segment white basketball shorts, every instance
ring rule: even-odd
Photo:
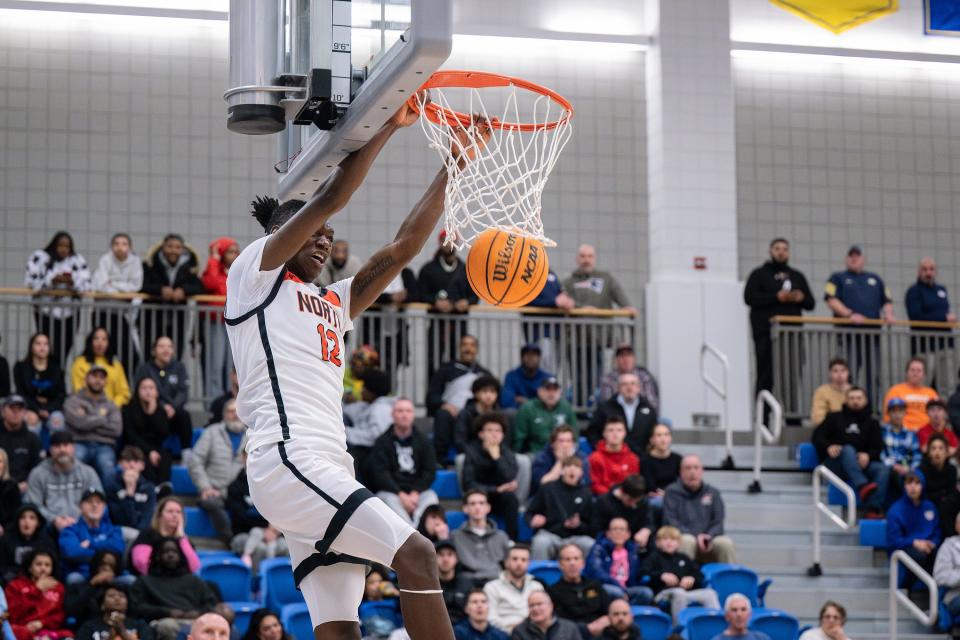
[[[363,595],[367,565],[372,561],[389,567],[398,550],[415,530],[355,479],[352,457],[345,453],[319,452],[303,441],[289,440],[256,448],[248,457],[247,470],[252,500],[261,515],[284,534],[289,548],[296,582],[303,593],[314,626],[331,621],[358,621],[357,611]]]

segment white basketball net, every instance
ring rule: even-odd
[[[547,246],[556,246],[555,242],[546,237],[541,219],[542,193],[548,177],[571,134],[569,111],[546,95],[538,95],[532,106],[532,113],[518,106],[517,87],[510,84],[502,112],[490,114],[481,97],[481,90],[473,88],[458,89],[458,93],[468,92],[468,105],[458,104],[456,110],[450,103],[442,88],[430,88],[429,99],[442,109],[437,112],[439,125],[424,116],[419,119],[424,132],[445,163],[448,179],[446,188],[444,230],[458,250],[468,246],[476,236],[491,227],[540,240]],[[489,122],[514,123],[523,122],[537,125],[533,131],[522,131],[514,126],[491,126],[491,135],[485,146],[457,119],[448,114],[454,111],[478,115]],[[467,151],[474,157],[461,170],[451,151],[456,147],[457,157],[467,157]],[[425,95],[419,93],[416,98],[423,114]],[[467,136],[453,135],[466,129]],[[559,123],[550,129],[551,122]]]

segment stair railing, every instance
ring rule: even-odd
[[[733,436],[732,425],[729,419],[728,402],[728,386],[729,360],[724,353],[706,341],[701,347],[700,358],[700,369],[701,377],[708,388],[714,392],[722,401],[722,426],[725,430],[725,439],[726,457],[722,464],[722,469],[734,469],[733,450]],[[708,375],[706,365],[706,355],[711,355],[721,364],[722,380],[720,384]]]
[[[821,564],[821,550],[822,515],[826,515],[830,520],[842,530],[846,531],[856,526],[856,497],[852,488],[838,476],[823,465],[818,465],[813,472],[812,484],[814,513],[813,534],[813,564],[807,571],[809,576],[814,577],[823,575]],[[843,493],[846,499],[846,519],[841,518],[831,510],[829,504],[823,502],[821,494],[821,478],[825,479],[827,483],[834,486]]]
[[[889,627],[891,640],[897,640],[898,634],[898,619],[897,615],[898,603],[903,605],[921,625],[931,627],[936,624],[938,612],[938,587],[933,577],[903,550],[897,550],[891,555],[889,563]],[[916,605],[905,592],[898,589],[900,563],[927,586],[929,597],[929,613],[925,612]]]

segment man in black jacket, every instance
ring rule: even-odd
[[[838,412],[829,413],[822,424],[813,432],[812,441],[823,464],[832,471],[854,486],[857,491],[869,518],[882,517],[882,509],[886,499],[890,468],[881,463],[880,456],[884,449],[884,441],[879,423],[873,416],[864,388],[854,386],[847,390],[843,408]]]
[[[582,578],[582,574],[585,564],[583,552],[578,545],[570,543],[560,547],[558,561],[561,572],[561,580],[547,587],[547,591],[554,604],[557,615],[578,624],[584,637],[593,637],[598,635],[611,623],[607,614],[611,598],[599,581]]]
[[[497,413],[488,413],[478,417],[475,423],[477,440],[469,444],[466,449],[462,473],[462,484],[464,491],[478,489],[486,493],[492,508],[492,513],[503,518],[506,532],[512,541],[517,539],[519,501],[516,493],[519,484],[517,479],[519,468],[516,456],[506,443],[507,421],[504,415]]]
[[[474,588],[474,580],[468,573],[462,570],[455,545],[450,540],[440,540],[435,543],[440,583],[446,608],[451,621],[454,625],[465,617],[464,607],[466,603],[468,593]]]
[[[551,560],[564,545],[575,544],[581,551],[581,559],[586,556],[594,542],[590,529],[592,509],[592,495],[589,487],[583,486],[580,482],[583,472],[583,461],[575,455],[562,460],[561,479],[543,484],[533,498],[526,512],[530,527],[536,531],[531,544],[531,557],[535,560]]]
[[[459,353],[457,359],[443,364],[430,376],[426,399],[427,415],[434,417],[434,445],[438,460],[446,460],[449,447],[453,440],[453,433],[457,418],[469,399],[473,397],[472,388],[473,382],[480,377],[494,377],[490,372],[476,362],[479,344],[473,335],[462,335],[459,344]]]
[[[649,439],[658,419],[656,411],[640,393],[641,388],[638,376],[632,373],[620,374],[618,381],[618,394],[599,406],[594,413],[585,435],[594,449],[602,438],[603,430],[609,418],[613,416],[623,418],[628,431],[625,443],[633,452],[640,453],[647,451]]]
[[[770,319],[777,315],[801,316],[803,310],[813,310],[815,301],[804,274],[788,266],[790,247],[787,239],[775,238],[769,246],[770,260],[752,271],[745,286],[744,301],[751,308],[750,317],[754,341],[757,376],[755,394],[762,390],[773,390],[773,368]]]
[[[438,238],[440,246],[431,261],[423,265],[418,275],[418,287],[421,300],[431,305],[430,313],[466,315],[470,305],[477,304],[478,298],[469,285],[466,276],[465,263],[457,257],[455,245],[446,242],[446,231],[441,231]],[[432,376],[439,363],[451,358],[458,338],[466,334],[466,320],[432,319],[428,327],[428,376]]]
[[[199,269],[197,255],[185,245],[182,236],[171,232],[165,237],[160,245],[151,248],[144,263],[142,292],[159,299],[160,304],[175,305],[182,307],[168,311],[156,311],[146,312],[145,322],[146,344],[153,344],[157,336],[164,335],[171,336],[178,347],[178,359],[181,355],[185,341],[184,330],[184,312],[182,308],[185,304],[188,297],[205,293],[205,289],[197,274]]]
[[[28,429],[25,418],[26,412],[26,401],[22,396],[14,394],[3,399],[2,412],[2,428],[0,428],[0,447],[7,453],[9,464],[9,475],[19,484],[21,493],[25,493],[27,485],[27,479],[31,470],[40,462],[41,443],[39,437]]]
[[[376,440],[369,455],[367,475],[371,477],[370,489],[393,510],[415,527],[426,508],[439,502],[438,496],[431,488],[436,472],[436,460],[432,445],[428,439],[414,429],[414,406],[412,401],[406,398],[399,398],[394,401],[392,412],[393,425]]]
[[[636,473],[624,479],[623,483],[615,486],[607,493],[596,498],[592,509],[591,526],[591,534],[596,535],[607,530],[610,520],[621,517],[627,521],[634,541],[642,551],[646,548],[652,531],[656,528],[654,514],[646,499],[647,490],[644,478]]]

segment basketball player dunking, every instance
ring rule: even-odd
[[[318,640],[360,638],[357,612],[364,588],[366,565],[373,561],[392,567],[397,573],[405,626],[413,640],[452,640],[453,633],[442,597],[433,546],[355,479],[352,459],[347,452],[341,406],[344,368],[343,337],[354,321],[420,251],[442,214],[447,174],[442,169],[400,227],[394,240],[375,253],[356,276],[319,289],[313,283],[329,255],[334,234],[326,221],[344,207],[365,178],[373,162],[393,132],[416,121],[417,114],[404,106],[361,148],[342,161],[306,204],[290,201],[264,212],[261,200],[255,214],[268,234],[247,247],[233,263],[228,276],[225,316],[239,380],[237,407],[240,418],[248,425],[248,473],[252,498],[261,515],[284,533],[290,549],[296,583],[303,592]]]

